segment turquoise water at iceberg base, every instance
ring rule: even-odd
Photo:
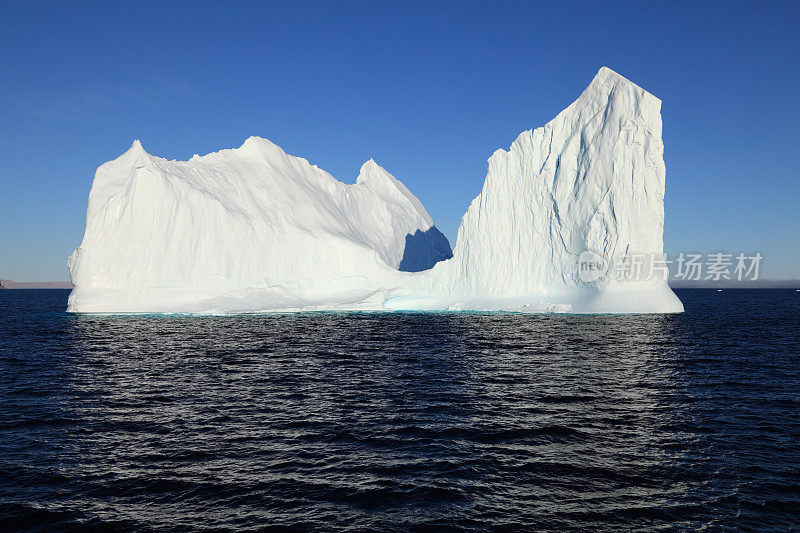
[[[800,529],[800,293],[786,290],[677,290],[687,312],[676,315],[585,316],[447,313],[435,314],[312,314],[212,317],[150,316],[85,316],[65,314],[67,291],[1,291],[0,307],[0,530],[232,530],[394,531],[773,530]]]

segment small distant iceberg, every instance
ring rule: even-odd
[[[99,167],[89,195],[84,240],[67,260],[74,286],[67,311],[78,313],[227,313],[324,310],[420,310],[606,313],[676,313],[684,308],[663,279],[622,281],[609,277],[587,281],[578,270],[579,257],[588,250],[606,259],[630,253],[662,255],[665,177],[660,100],[604,66],[580,97],[545,126],[522,133],[508,150],[498,150],[491,156],[484,186],[463,217],[453,250],[420,202],[399,180],[371,159],[363,165],[354,185],[342,183],[303,158],[292,156],[265,138],[251,137],[241,146],[178,162],[151,156],[137,140],[124,155]]]

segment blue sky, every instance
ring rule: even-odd
[[[543,125],[578,96],[601,66],[607,65],[662,99],[667,177],[665,248],[667,252],[762,252],[764,278],[800,278],[800,2],[705,3],[597,2],[374,2],[133,3],[91,2],[59,3],[3,2],[0,13],[0,277],[21,281],[69,279],[64,260],[82,239],[87,195],[96,166],[123,153],[137,137],[153,155],[178,159],[240,145],[250,134],[269,138],[291,154],[305,157],[344,181],[353,182],[362,163],[371,157],[404,182],[421,200],[453,245],[460,218],[483,184],[488,158],[496,148],[507,148],[520,132]]]

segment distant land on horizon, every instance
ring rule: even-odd
[[[717,281],[707,280],[670,280],[669,284],[672,289],[706,288],[711,289],[800,289],[800,279],[778,280],[769,279],[736,281],[738,280],[722,280]],[[71,290],[74,285],[70,282],[18,282],[2,279],[0,283],[0,290],[5,289],[62,289]]]
[[[0,281],[0,289],[72,289],[74,285],[70,282],[16,282],[4,279]]]

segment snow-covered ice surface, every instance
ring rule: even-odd
[[[282,308],[327,308],[341,305],[375,307],[382,293],[404,275],[396,269],[422,270],[451,255],[450,245],[420,203],[400,182],[371,160],[364,164],[354,185],[344,184],[302,158],[290,156],[268,140],[252,137],[236,150],[225,150],[179,163],[148,155],[137,140],[123,156],[99,167],[89,197],[86,231],[83,242],[68,260],[75,289],[70,298],[69,310],[81,312],[197,312],[255,311]]]
[[[578,256],[587,249],[609,259],[628,253],[662,254],[665,173],[659,99],[612,71],[603,67],[580,97],[544,127],[522,133],[508,151],[499,150],[491,156],[485,186],[463,217],[453,252],[418,199],[394,177],[371,160],[364,164],[354,185],[344,184],[302,158],[290,156],[268,140],[252,137],[236,150],[225,150],[179,163],[148,155],[137,140],[126,154],[98,168],[90,194],[84,240],[68,260],[74,288],[69,300],[69,312],[139,312],[226,313],[310,310],[450,310],[617,313],[634,312],[683,312],[683,306],[663,280],[618,282],[610,278],[585,284],[578,275]]]

